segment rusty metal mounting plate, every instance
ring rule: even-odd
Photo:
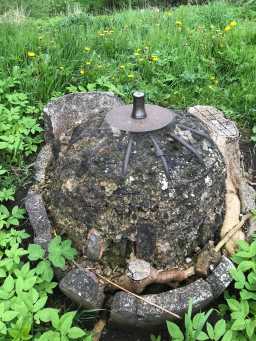
[[[124,131],[138,133],[147,132],[157,130],[162,128],[170,124],[175,124],[175,112],[171,110],[155,105],[146,104],[145,108],[147,115],[147,117],[143,119],[135,119],[131,117],[131,114],[133,109],[133,105],[126,105],[114,108],[106,116],[106,120],[110,126],[118,129]]]

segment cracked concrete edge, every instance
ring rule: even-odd
[[[52,226],[48,217],[44,202],[41,194],[35,191],[30,190],[27,195],[25,199],[25,207],[27,211],[29,218],[34,234],[34,243],[41,245],[45,249],[47,249],[48,244],[52,238]]]
[[[37,156],[34,166],[35,174],[34,173],[34,178],[37,183],[43,183],[45,180],[47,167],[49,166],[51,162],[53,157],[52,146],[49,144],[44,144]]]
[[[215,298],[219,297],[232,281],[229,271],[234,265],[229,259],[223,256],[220,262],[211,274],[206,280],[203,279],[199,279],[185,286],[158,294],[148,295],[143,296],[143,298],[178,315],[183,316],[188,311],[189,301],[191,298],[193,302],[193,312],[201,310],[207,307]],[[174,320],[173,316],[169,315],[165,312],[150,305],[124,292],[117,292],[114,297],[111,308],[110,322],[115,325],[124,326],[129,325],[144,328],[155,326],[156,327],[165,323],[166,320]]]
[[[88,271],[86,272],[76,269],[66,271],[55,267],[54,272],[62,292],[68,297],[76,303],[81,306],[88,309],[98,309],[102,308],[105,299],[104,288],[94,274]],[[49,243],[52,238],[52,227],[47,214],[42,195],[36,191],[30,190],[25,199],[25,205],[34,234],[34,243],[40,245],[47,251]]]

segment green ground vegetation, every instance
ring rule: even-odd
[[[103,90],[112,91],[128,103],[131,99],[131,94],[136,89],[145,91],[149,102],[175,108],[183,108],[191,105],[202,104],[213,105],[223,110],[227,116],[237,121],[239,125],[250,129],[252,137],[256,141],[256,12],[253,7],[237,6],[224,2],[216,2],[199,6],[184,6],[174,9],[154,9],[130,10],[95,16],[77,6],[63,14],[63,1],[46,1],[44,8],[39,1],[23,0],[24,10],[4,12],[12,2],[3,0],[0,6],[0,94],[0,340],[62,340],[77,339],[91,340],[91,335],[72,325],[76,318],[74,312],[60,312],[54,308],[46,308],[48,297],[54,289],[53,266],[65,267],[65,261],[73,259],[74,253],[69,242],[54,239],[56,253],[66,244],[68,253],[46,257],[43,250],[34,245],[27,246],[28,233],[19,227],[25,212],[15,204],[15,188],[24,185],[36,152],[42,142],[42,108],[51,99],[70,92]],[[240,245],[241,251],[237,258],[238,270],[233,274],[237,291],[234,297],[227,297],[225,314],[230,314],[225,323],[220,320],[218,327],[210,326],[203,330],[202,323],[207,326],[204,314],[192,321],[188,314],[184,333],[169,324],[170,330],[177,330],[176,338],[170,333],[173,340],[181,340],[195,331],[202,341],[206,335],[211,340],[254,340],[255,336],[255,272],[255,243]],[[219,324],[223,334],[218,334]],[[31,15],[27,14],[30,5]],[[52,264],[53,258],[58,263]]]

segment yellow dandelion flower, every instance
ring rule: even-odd
[[[84,69],[80,69],[80,75],[85,75],[85,70]]]
[[[91,61],[86,61],[85,64],[87,65],[91,65]]]
[[[128,74],[128,78],[131,79],[135,78],[134,77],[134,75],[132,74]]]
[[[121,69],[125,69],[125,66],[124,65],[120,65],[119,68]]]
[[[237,26],[237,22],[235,21],[231,21],[229,24],[229,26],[233,28],[233,27]]]
[[[152,54],[151,59],[153,62],[157,62],[159,59],[159,57],[155,55],[153,55]]]
[[[32,51],[28,51],[27,54],[27,55],[29,58],[33,58],[36,57],[36,53]]]
[[[224,32],[226,32],[230,31],[232,27],[229,25],[228,25],[224,28]]]
[[[173,14],[171,10],[167,11],[165,11],[164,14],[166,16],[172,16],[172,14]]]
[[[179,27],[181,27],[183,25],[182,22],[177,20],[176,22],[176,26]]]
[[[91,48],[89,47],[85,47],[84,50],[86,52],[90,52],[91,50]]]

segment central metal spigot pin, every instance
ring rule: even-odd
[[[145,108],[145,97],[143,92],[134,92],[133,97],[133,108],[131,116],[134,119],[145,119],[147,118],[147,114]]]
[[[144,96],[143,92],[137,91],[133,93],[133,105],[126,105],[114,108],[107,114],[106,119],[110,126],[126,132],[138,133],[147,132],[158,130],[166,126],[171,123],[175,123],[175,113],[171,110],[155,105],[145,104]]]
[[[126,105],[114,108],[106,116],[106,120],[111,127],[124,131],[128,133],[128,142],[122,168],[122,175],[126,176],[131,155],[133,144],[135,134],[142,133],[147,133],[154,147],[156,155],[162,162],[165,174],[169,178],[170,169],[169,168],[166,156],[160,145],[154,132],[168,126],[170,129],[170,136],[175,140],[181,144],[187,149],[203,164],[203,160],[197,151],[179,135],[174,134],[175,124],[175,119],[176,115],[174,111],[155,105],[145,104],[145,96],[143,92],[137,91],[133,93],[133,105]],[[201,132],[198,132],[194,130],[189,130],[193,133],[201,136],[205,135]]]

